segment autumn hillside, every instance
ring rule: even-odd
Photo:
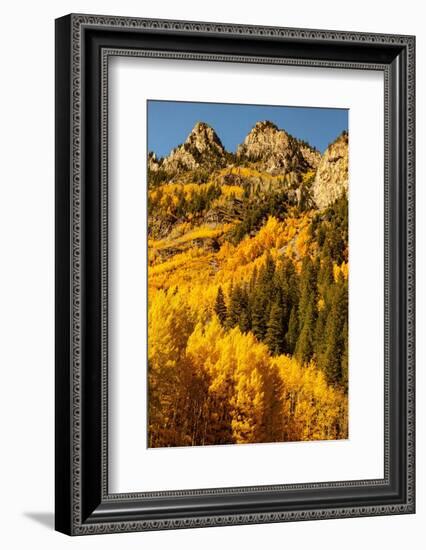
[[[213,128],[204,123],[197,123],[186,141],[165,158],[159,159],[151,152],[148,157],[148,301],[149,447],[333,439],[347,438],[348,433],[347,395],[348,391],[348,135],[344,132],[323,154],[266,120],[256,124],[235,153],[227,152]]]

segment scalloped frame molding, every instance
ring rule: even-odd
[[[415,75],[415,39],[411,36],[257,26],[86,15],[70,15],[71,35],[71,205],[70,235],[71,239],[70,263],[71,273],[70,369],[71,411],[70,441],[71,449],[71,509],[70,534],[78,535],[258,523],[356,517],[414,512],[414,477],[415,473],[414,450],[414,248],[414,193]],[[393,45],[405,48],[407,57],[407,110],[406,225],[407,229],[406,252],[407,277],[406,346],[407,467],[407,491],[405,503],[379,506],[354,506],[296,511],[282,511],[267,513],[229,514],[158,520],[85,522],[82,516],[82,355],[82,216],[82,104],[81,100],[82,42],[83,30],[90,27],[129,30],[173,31],[177,33],[205,33],[217,36],[306,40],[340,44]],[[104,50],[102,56],[101,148],[102,178],[101,206],[102,214],[101,238],[102,242],[102,386],[102,494],[105,501],[128,501],[139,499],[146,495],[140,493],[120,494],[108,494],[107,479],[107,404],[108,394],[107,365],[107,309],[107,124],[108,114],[107,91],[108,58],[113,55],[137,56],[216,61],[253,62],[323,67],[360,68],[382,70],[385,74],[385,158],[389,159],[390,122],[389,117],[389,72],[386,65],[299,59],[184,53],[109,48]],[[388,372],[385,366],[385,479],[381,480],[274,486],[267,489],[289,490],[324,487],[346,487],[379,485],[387,482],[389,471],[388,447],[389,443],[388,422],[390,399],[388,392]],[[258,487],[245,488],[171,492],[157,494],[223,494],[229,491],[242,494],[257,491]],[[385,234],[385,276],[389,265],[390,238]],[[385,331],[385,365],[389,363],[389,333]],[[385,226],[389,219],[387,188],[385,184]],[[385,277],[385,305],[389,298],[389,286]],[[388,162],[385,162],[385,183],[389,179]],[[385,307],[385,328],[388,324],[389,308]]]

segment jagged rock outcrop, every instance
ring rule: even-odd
[[[219,138],[213,128],[203,122],[198,122],[193,129],[184,143],[173,150],[169,156],[164,159],[161,165],[162,170],[171,173],[176,173],[194,170],[204,167],[210,169],[215,169],[225,166],[227,154]]]
[[[321,153],[316,149],[310,146],[308,143],[298,140],[299,148],[300,146],[300,151],[308,166],[311,171],[316,171],[318,167],[321,160]]]
[[[148,166],[153,183],[172,181],[195,181],[200,182],[213,181],[220,185],[244,185],[254,192],[258,187],[268,190],[270,185],[277,182],[267,178],[267,174],[282,176],[282,182],[292,188],[297,187],[310,172],[315,179],[312,185],[312,195],[317,206],[322,209],[335,200],[348,186],[348,136],[345,132],[329,146],[323,156],[306,142],[292,136],[269,121],[261,121],[256,123],[237,150],[236,154],[227,152],[214,129],[203,121],[197,123],[183,144],[175,148],[168,157],[158,159],[152,151],[148,155]],[[244,170],[245,167],[256,169],[252,174]],[[225,166],[230,170],[222,170]],[[259,176],[258,172],[265,172]]]
[[[323,209],[340,197],[343,192],[348,190],[348,136],[347,132],[343,132],[325,151],[319,164],[312,190],[314,199],[318,208]]]
[[[249,133],[242,144],[237,148],[237,159],[240,163],[249,162],[255,163],[258,169],[274,174],[285,173],[297,171],[305,171],[310,168],[310,164],[307,159],[302,152],[298,140],[294,138],[284,130],[280,130],[275,124],[269,121],[259,121]],[[306,150],[306,157],[309,155]]]
[[[154,152],[149,152],[148,155],[148,169],[152,172],[156,172],[160,169],[160,164]]]

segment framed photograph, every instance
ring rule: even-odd
[[[71,14],[56,22],[56,530],[73,535],[415,513],[414,391],[415,37],[405,36]]]

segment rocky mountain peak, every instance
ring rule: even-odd
[[[245,144],[251,144],[255,143],[259,141],[270,144],[289,135],[283,130],[280,130],[273,122],[266,120],[262,121],[258,121],[251,130],[246,137],[244,141]]]
[[[252,132],[261,132],[267,130],[273,130],[277,131],[279,130],[276,124],[268,120],[262,120],[264,121],[259,121],[257,122],[252,130]]]
[[[211,152],[213,150],[217,152],[217,154],[223,154],[225,151],[220,139],[213,128],[204,122],[197,122],[185,141],[186,146],[194,147],[201,153],[207,151]]]
[[[164,171],[175,174],[179,174],[205,167],[205,168],[214,169],[224,166],[226,162],[226,152],[219,138],[213,128],[204,122],[197,122],[183,144],[174,149],[168,157],[164,158],[161,166]]]
[[[148,155],[148,169],[153,172],[155,172],[159,170],[160,165],[156,155],[154,152],[149,152]]]
[[[324,153],[319,164],[313,186],[313,194],[315,202],[320,209],[325,208],[335,200],[340,197],[343,192],[348,190],[348,133],[344,132],[331,144],[330,144]]]
[[[259,169],[275,174],[298,171],[305,171],[309,169],[315,169],[319,161],[320,154],[305,144],[294,138],[284,130],[280,129],[272,122],[267,120],[257,122],[237,150],[237,159],[241,162],[254,162]]]
[[[151,151],[148,155],[148,168],[152,174],[157,173],[155,177],[175,181],[206,181],[218,170],[230,165],[236,161],[239,166],[251,167],[261,172],[292,178],[296,181],[300,181],[300,175],[309,172],[317,172],[321,159],[321,153],[306,142],[296,138],[269,120],[262,120],[255,124],[242,143],[238,147],[235,155],[226,151],[220,139],[213,128],[205,122],[200,121],[196,123],[183,143],[172,150],[169,156],[159,159]],[[317,188],[318,196],[324,196],[324,191],[320,189],[322,184],[318,183]],[[336,141],[335,148],[339,146]]]

